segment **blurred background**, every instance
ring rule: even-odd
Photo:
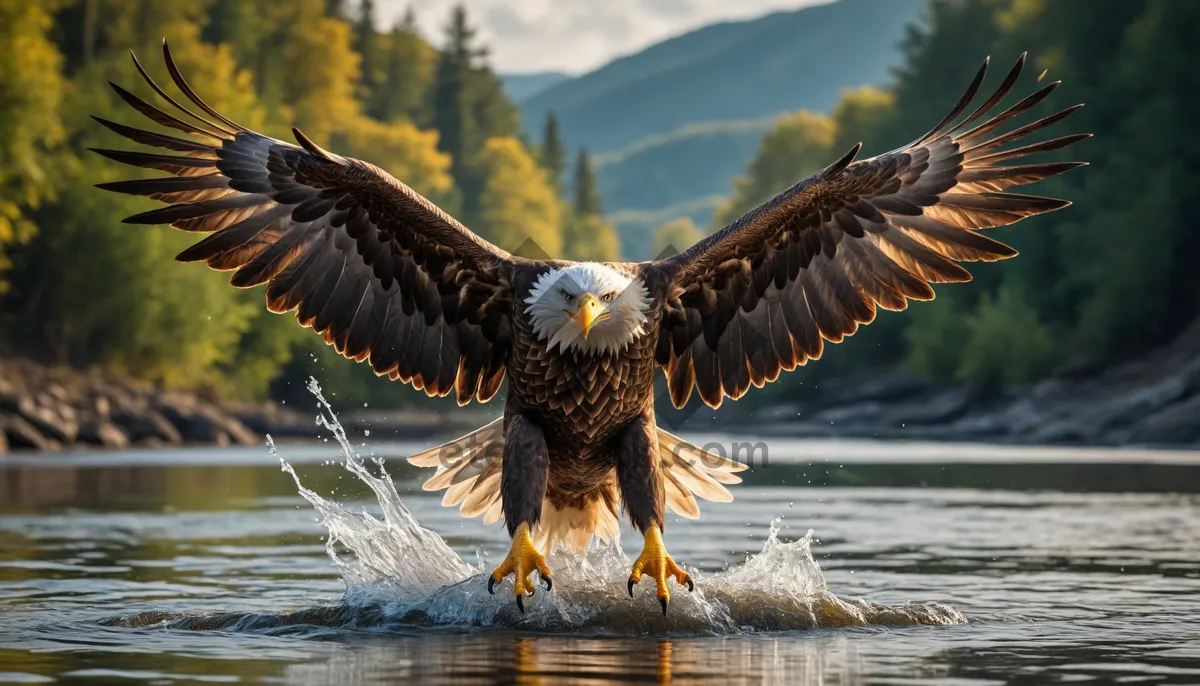
[[[1017,97],[1030,93],[1039,74],[1065,83],[1040,112],[1082,101],[1089,106],[1046,135],[1088,131],[1096,137],[1064,152],[1093,166],[1043,184],[1034,192],[1073,200],[1074,207],[992,232],[1022,252],[1016,260],[973,266],[974,283],[939,288],[936,301],[888,313],[811,365],[720,411],[723,419],[753,420],[766,432],[955,438],[1027,442],[1200,444],[1200,277],[1193,264],[1200,242],[1194,206],[1200,194],[1199,63],[1200,4],[1188,0],[842,0],[826,4],[766,0],[732,7],[705,1],[591,4],[351,0],[203,0],[184,3],[146,0],[0,0],[0,428],[12,448],[255,441],[257,432],[312,432],[311,417],[288,414],[286,403],[310,402],[302,383],[312,374],[364,425],[388,425],[396,432],[446,426],[448,406],[343,359],[287,316],[266,313],[261,292],[232,290],[225,275],[171,260],[196,237],[169,228],[122,225],[121,218],[149,208],[149,201],[100,192],[92,184],[129,177],[126,170],[86,150],[124,143],[87,116],[146,126],[107,86],[112,80],[153,101],[128,59],[132,49],[159,82],[168,82],[159,52],[164,35],[194,89],[233,120],[287,141],[295,125],[325,147],[381,165],[503,248],[578,259],[643,260],[683,248],[864,141],[866,154],[882,153],[921,135],[948,112],[986,55],[995,65],[985,89],[1026,49],[1031,59]],[[660,402],[670,424],[683,424],[697,409],[673,412]],[[471,429],[494,406],[457,416]]]
[[[1146,682],[1200,684],[1200,350],[1200,135],[1200,1],[1186,0],[376,0],[0,0],[0,454],[0,683],[369,683],[773,683],[777,684]],[[403,458],[441,438],[475,429],[500,412],[503,400],[464,408],[372,375],[284,316],[267,313],[262,290],[236,291],[223,273],[172,261],[197,235],[120,222],[156,204],[95,189],[132,171],[87,149],[135,147],[88,116],[155,129],[113,93],[109,80],[158,103],[129,60],[130,49],[160,84],[170,84],[160,52],[164,36],[193,89],[232,120],[287,141],[294,125],[326,148],[380,165],[509,251],[597,260],[647,260],[685,247],[863,142],[868,156],[919,138],[948,112],[989,54],[988,92],[1025,50],[1030,61],[1009,102],[1061,78],[1061,88],[1014,127],[1082,101],[1088,106],[1043,134],[1095,133],[1060,155],[1092,164],[1029,190],[1074,201],[1072,207],[990,232],[1022,253],[1012,261],[969,265],[975,281],[938,287],[937,300],[886,313],[811,364],[715,412],[697,403],[675,411],[661,388],[658,423],[699,443],[748,447],[753,464],[730,504],[704,503],[699,521],[670,516],[667,537],[677,559],[698,575],[697,594],[678,593],[665,620],[647,588],[626,599],[626,563],[567,567],[521,617],[504,591],[489,597],[481,578],[440,589],[411,565],[453,558],[489,570],[509,546],[502,527],[465,519],[420,485],[431,475]],[[316,377],[346,430],[342,445],[317,423],[307,378]],[[346,473],[355,450],[391,482]],[[417,520],[442,537],[413,535]],[[721,584],[745,595],[710,595]]]

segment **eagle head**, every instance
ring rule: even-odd
[[[525,301],[527,314],[537,339],[547,343],[548,349],[575,350],[588,353],[613,353],[622,351],[638,336],[643,334],[650,303],[649,292],[640,279],[628,276],[600,263],[584,262],[549,270],[538,277]]]

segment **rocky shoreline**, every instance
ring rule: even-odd
[[[20,450],[50,452],[85,449],[159,448],[192,445],[222,446],[263,444],[267,433],[278,439],[312,439],[326,434],[314,421],[316,410],[299,411],[274,402],[251,405],[219,405],[191,392],[164,389],[102,374],[53,369],[22,359],[0,360],[0,453]],[[341,417],[344,427],[355,436],[368,432],[382,438],[415,438],[467,430],[491,420],[492,414],[470,410],[453,413],[418,411],[376,412],[360,411]]]
[[[717,413],[705,409],[682,420],[683,414],[661,418],[668,429],[706,431],[715,425],[764,436],[795,437],[843,437],[1072,445],[1141,445],[1200,449],[1200,320],[1188,328],[1173,344],[1136,360],[1107,368],[1085,367],[1065,371],[1028,388],[986,392],[977,389],[937,386],[897,371],[856,384],[825,383],[825,390],[802,401],[758,405],[729,403]],[[310,440],[326,434],[314,421],[315,409],[298,410],[278,403],[222,406],[189,392],[168,390],[102,375],[50,369],[22,359],[0,361],[0,450],[33,450],[157,448],[190,445],[261,445],[268,433],[278,440]],[[409,409],[392,411],[356,410],[338,414],[349,434],[388,440],[457,435],[481,426],[497,415],[499,404],[446,411]]]
[[[892,373],[859,385],[833,390],[807,402],[763,407],[751,419],[757,433],[786,436],[833,436],[1005,443],[1114,446],[1129,445],[1200,449],[1200,319],[1169,345],[1133,361],[1112,366],[1084,365],[1063,371],[1028,388],[985,392],[977,389],[937,387],[902,373]]]

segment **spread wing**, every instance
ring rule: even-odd
[[[953,123],[969,106],[985,76],[987,61],[953,111],[928,134],[900,150],[854,163],[858,145],[841,160],[803,180],[682,253],[656,264],[672,281],[656,354],[658,363],[665,368],[673,403],[683,406],[694,385],[705,403],[715,407],[726,397],[742,397],[751,384],[760,387],[780,374],[821,356],[825,339],[835,344],[875,317],[877,309],[904,310],[909,299],[932,300],[932,283],[969,281],[971,276],[958,262],[1001,260],[1017,254],[1013,249],[978,232],[1067,206],[1067,201],[1003,192],[1011,187],[1034,182],[1082,165],[1076,162],[1051,162],[1011,166],[1003,163],[1033,154],[1062,148],[1089,135],[1069,135],[1006,149],[1007,145],[1068,117],[1080,104],[999,135],[996,129],[1043,101],[1059,84],[1050,84],[993,116],[992,112],[1013,88],[1025,63],[1023,55],[995,93],[960,122]]]
[[[231,284],[242,289],[266,283],[266,303],[273,313],[295,311],[298,322],[317,331],[346,358],[368,360],[376,373],[409,383],[433,396],[455,391],[460,404],[492,397],[502,383],[511,330],[508,268],[516,258],[475,235],[416,192],[373,165],[327,153],[294,129],[301,148],[240,127],[205,104],[185,83],[164,42],[164,54],[171,77],[182,93],[212,120],[193,113],[163,91],[134,59],[135,65],[154,91],[179,112],[164,112],[112,83],[122,100],[158,124],[190,134],[190,139],[141,130],[97,118],[107,128],[135,142],[170,150],[179,155],[96,149],[101,155],[125,164],[171,173],[169,177],[101,184],[102,189],[153,198],[170,205],[127,218],[127,224],[161,224],[208,235],[176,257],[182,262],[203,261],[213,269],[234,271]]]

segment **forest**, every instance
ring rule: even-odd
[[[988,233],[1020,251],[1019,257],[997,263],[972,265],[973,283],[939,287],[935,302],[913,304],[905,313],[885,313],[805,373],[808,379],[855,377],[900,368],[925,378],[986,388],[1022,386],[1057,373],[1081,373],[1109,366],[1166,344],[1200,315],[1200,277],[1191,264],[1200,249],[1200,225],[1190,209],[1200,195],[1199,144],[1189,128],[1200,116],[1200,51],[1193,37],[1200,24],[1200,3],[1180,0],[932,0],[920,25],[910,25],[901,46],[903,61],[888,85],[848,90],[828,117],[801,111],[777,121],[714,221],[719,226],[801,177],[828,163],[856,142],[865,141],[864,154],[877,154],[907,143],[938,121],[988,54],[994,64],[984,91],[1026,50],[1031,64],[1012,98],[1032,92],[1035,80],[1063,82],[1035,117],[1075,103],[1087,105],[1043,137],[1086,131],[1095,136],[1060,153],[1058,157],[1087,161],[1090,166],[1032,187],[1029,192],[1072,200],[1074,206]]]
[[[380,165],[496,244],[520,254],[608,260],[618,259],[617,233],[601,216],[594,174],[585,150],[569,161],[552,115],[539,124],[539,144],[530,143],[464,7],[455,8],[446,19],[444,35],[434,40],[419,35],[411,12],[388,31],[377,30],[374,3],[315,0],[214,0],[182,3],[145,0],[0,1],[0,244],[0,350],[54,365],[104,369],[168,386],[196,389],[219,398],[286,396],[291,382],[317,373],[331,388],[388,404],[418,397],[374,377],[368,368],[348,363],[290,319],[266,312],[260,291],[238,291],[227,286],[228,275],[172,261],[195,237],[164,227],[131,227],[120,222],[150,203],[98,191],[93,185],[128,177],[128,172],[88,149],[121,147],[121,139],[91,118],[134,124],[137,116],[108,85],[112,81],[153,102],[129,58],[131,49],[156,80],[169,83],[160,53],[163,36],[191,85],[219,110],[245,126],[288,141],[294,125],[323,146]]]
[[[489,239],[514,252],[604,260],[621,256],[616,233],[606,220],[588,153],[563,140],[552,112],[541,122],[523,122],[496,75],[466,10],[459,6],[446,19],[442,36],[420,36],[411,13],[386,31],[379,28],[372,0],[207,0],[183,3],[142,0],[0,0],[0,353],[78,369],[101,368],[165,386],[195,389],[219,398],[292,398],[311,373],[336,393],[381,406],[411,402],[418,394],[374,378],[367,367],[342,360],[289,317],[266,313],[261,292],[231,289],[226,275],[171,259],[195,238],[169,228],[124,226],[120,219],[148,208],[146,201],[99,192],[93,185],[128,175],[88,149],[119,147],[119,139],[88,115],[133,124],[135,116],[107,85],[110,80],[149,98],[128,58],[132,49],[155,79],[167,81],[159,54],[164,35],[193,87],[232,120],[288,141],[294,125],[326,148],[377,163]],[[779,117],[709,227],[682,218],[665,223],[652,239],[657,251],[679,249],[836,158],[860,140],[871,155],[905,144],[940,120],[988,54],[993,62],[992,84],[1024,50],[1030,55],[1021,96],[1039,79],[1064,82],[1044,110],[1084,101],[1088,105],[1048,136],[1083,130],[1096,135],[1064,153],[1092,166],[1044,183],[1033,192],[1073,200],[1072,208],[990,232],[1022,253],[1009,262],[973,265],[974,283],[939,288],[937,300],[882,316],[845,343],[828,348],[824,361],[773,384],[771,394],[802,393],[805,383],[903,369],[927,379],[985,387],[1026,385],[1063,369],[1110,364],[1164,344],[1200,314],[1200,277],[1188,264],[1200,251],[1200,227],[1188,209],[1200,194],[1200,145],[1188,123],[1200,120],[1200,49],[1192,38],[1200,24],[1200,4],[1187,0],[932,0],[902,41],[903,63],[886,83],[847,89],[829,115],[800,111]]]

